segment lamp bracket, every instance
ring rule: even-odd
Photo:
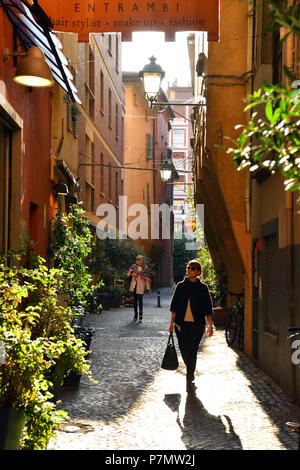
[[[9,48],[4,48],[2,49],[2,53],[3,61],[4,61],[8,60],[10,56],[25,56],[26,54],[26,52],[20,52],[16,51],[12,52],[9,51]]]

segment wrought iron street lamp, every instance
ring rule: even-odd
[[[142,71],[139,72],[139,75],[142,79],[146,97],[151,103],[156,100],[161,86],[162,81],[165,75],[165,73],[159,64],[156,63],[156,58],[153,56],[149,58],[150,63],[145,65]]]
[[[162,166],[159,170],[161,175],[162,180],[166,182],[171,180],[173,171],[174,169],[174,165],[166,161],[164,162],[163,162]]]
[[[156,58],[153,56],[149,58],[150,63],[145,65],[142,71],[139,72],[139,76],[142,78],[146,98],[149,102],[151,108],[157,108],[161,111],[165,110],[169,106],[191,106],[196,107],[205,106],[205,103],[192,103],[180,101],[175,101],[159,102],[158,97],[161,86],[165,73],[160,65],[156,63]]]

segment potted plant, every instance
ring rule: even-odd
[[[214,325],[225,325],[229,316],[231,309],[226,306],[226,298],[228,290],[228,277],[225,270],[222,266],[218,266],[216,270],[216,294],[215,296],[216,304],[213,310],[214,314]]]
[[[64,375],[63,386],[78,386],[80,382],[82,376],[83,370],[82,372],[82,367],[77,367],[81,360],[74,360],[74,355],[71,365],[68,360],[68,355],[66,355],[63,364],[64,371]],[[75,337],[82,342],[81,346],[87,353],[90,349],[91,342],[95,333],[95,329],[88,326],[81,327],[81,326],[74,327],[74,333]],[[74,368],[74,364],[78,365]]]
[[[61,362],[65,370],[74,369],[80,373],[89,372],[89,365],[85,359],[86,353],[81,340],[76,338],[71,324],[72,310],[58,305],[58,288],[61,272],[55,269],[48,269],[41,258],[36,258],[35,268],[23,268],[16,263],[12,268],[0,263],[0,340],[4,351],[0,366],[0,410],[1,446],[6,449],[24,448],[29,449],[44,449],[54,432],[54,426],[67,415],[62,411],[57,411],[52,400],[53,382],[50,371],[56,363]]]
[[[65,214],[58,212],[52,223],[52,228],[50,237],[49,252],[50,264],[55,268],[62,270],[60,294],[66,304],[71,310],[73,314],[72,326],[76,328],[76,334],[78,338],[85,338],[84,341],[90,341],[92,337],[89,327],[84,324],[84,318],[90,311],[90,306],[94,310],[98,311],[99,306],[96,302],[95,293],[102,287],[102,282],[93,283],[93,277],[90,271],[89,260],[93,245],[93,238],[87,221],[84,217],[84,211],[78,206],[74,205],[71,213]]]
[[[197,258],[202,266],[202,279],[209,287],[213,302],[214,325],[225,325],[230,312],[230,309],[226,307],[226,297],[228,289],[227,285],[228,285],[227,275],[223,267],[220,265],[215,268],[207,246],[204,243],[197,254]]]

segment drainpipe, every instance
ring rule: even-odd
[[[249,170],[246,174],[245,193],[245,217],[246,233],[251,233],[251,178]],[[255,35],[256,29],[256,0],[253,0],[252,5],[252,48],[251,55],[252,53],[251,62],[251,69],[255,71],[255,43],[256,39]],[[254,88],[254,73],[252,73],[251,78],[251,94],[253,94]],[[249,112],[252,114],[252,110]],[[251,142],[252,144],[252,137]]]
[[[153,171],[153,201],[154,205],[156,202],[155,198],[156,196],[156,186],[155,182],[156,176],[155,167],[156,149],[156,119],[153,119]]]
[[[248,347],[251,358],[253,354],[253,297],[252,260],[252,250],[250,254],[251,260],[250,280],[244,280],[244,286],[249,286],[249,291],[247,292],[248,289],[245,289],[245,294],[248,298],[244,298],[248,305],[244,307],[246,308],[248,307],[248,311],[251,317],[250,322],[248,322],[249,327],[248,332],[249,343]],[[248,170],[245,175],[245,194],[244,198],[245,216],[245,237],[251,236],[251,178],[250,173]],[[251,55],[251,64],[247,64],[252,71],[255,70],[255,47],[256,15],[256,0],[253,0],[252,5],[252,32]],[[253,93],[254,87],[254,72],[252,72],[250,77],[251,81],[251,93]],[[252,113],[252,110],[249,112]]]

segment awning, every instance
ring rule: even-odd
[[[73,83],[73,75],[67,67],[69,63],[61,50],[62,46],[55,34],[50,31],[49,27],[51,23],[47,16],[41,8],[37,8],[37,5],[29,6],[27,0],[0,0],[4,9],[12,22],[21,41],[26,49],[36,46],[42,50],[45,56],[46,61],[51,68],[54,80],[68,93],[72,101],[80,103],[80,100],[77,95],[77,90]]]
[[[106,232],[108,231],[113,232],[114,235],[115,233],[116,238],[122,238],[126,239],[125,232],[124,232],[119,228],[107,222],[106,218],[103,219],[102,217],[98,216],[93,212],[92,211],[84,210],[84,212],[83,216],[88,220],[90,225],[91,225],[100,231]]]

